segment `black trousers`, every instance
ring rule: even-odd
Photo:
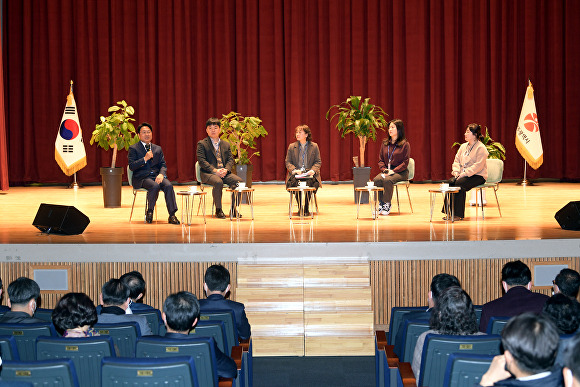
[[[467,177],[462,177],[458,179],[454,177],[449,180],[448,182],[450,186],[456,186],[461,187],[460,191],[455,194],[454,201],[454,215],[464,219],[466,195],[466,192],[477,186],[485,183],[485,179],[479,175],[474,175]],[[444,201],[442,212],[446,214],[446,204]]]
[[[160,189],[164,192],[165,200],[167,208],[169,215],[174,215],[177,211],[176,197],[175,194],[174,189],[171,183],[168,179],[164,178],[160,184],[156,183],[154,178],[149,177],[144,179],[142,183],[142,188],[144,188],[148,191],[147,196],[148,209],[152,211],[156,204],[159,194]]]
[[[307,186],[316,188],[315,193],[318,189],[320,185],[317,179],[313,177],[312,178],[304,179],[296,179],[295,175],[290,175],[290,176],[286,184],[286,187],[297,187],[299,182],[301,181],[305,181],[307,185]],[[297,192],[295,195],[298,205],[300,205],[301,201],[301,192]],[[308,200],[306,200],[305,203],[305,211],[308,211]]]

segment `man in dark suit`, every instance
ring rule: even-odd
[[[231,172],[234,165],[234,159],[232,155],[230,145],[227,141],[220,139],[220,121],[216,118],[209,118],[206,123],[206,127],[207,137],[197,143],[197,160],[200,165],[202,183],[208,184],[213,187],[212,192],[213,198],[216,208],[215,218],[226,218],[222,208],[222,192],[224,183],[232,187],[237,187],[238,183],[242,182],[241,178]],[[234,193],[232,193],[232,199],[231,210],[234,216],[236,215],[234,205]]]
[[[212,265],[206,271],[204,278],[204,288],[207,298],[199,300],[201,311],[208,310],[229,310],[233,312],[237,327],[238,336],[242,339],[248,339],[251,334],[251,327],[247,318],[244,304],[230,300],[225,298],[230,290],[230,275],[228,270],[222,265]]]
[[[0,323],[8,323],[12,324],[17,323],[44,323],[44,321],[33,317],[37,307],[37,300],[40,295],[40,289],[38,285],[34,280],[25,277],[21,277],[10,283],[7,289],[9,298],[8,303],[10,307],[10,311],[6,312],[0,319]]]
[[[143,298],[145,294],[146,284],[143,277],[141,273],[137,271],[132,271],[121,275],[120,280],[129,288],[131,301],[128,310],[131,311],[150,310],[155,309],[151,306],[143,303]]]
[[[128,157],[130,170],[133,171],[132,184],[135,189],[144,188],[148,191],[147,196],[146,223],[152,223],[153,217],[153,212],[160,190],[164,192],[166,204],[169,215],[168,222],[172,224],[178,224],[180,223],[175,214],[177,210],[176,198],[172,184],[167,178],[167,167],[164,158],[163,152],[160,146],[151,143],[152,137],[152,126],[148,123],[144,122],[138,126],[137,131],[140,141],[129,147],[129,153]]]
[[[541,313],[545,303],[549,297],[539,293],[531,292],[531,271],[522,261],[517,260],[506,263],[502,269],[502,285],[505,293],[502,297],[484,304],[482,308],[482,313],[479,328],[481,332],[486,332],[487,326],[491,317],[498,316],[505,316],[509,317],[516,316],[525,312],[533,312],[537,314]]]
[[[171,295],[164,301],[163,307],[162,318],[167,329],[166,338],[186,340],[191,337],[189,331],[194,328],[198,321],[200,313],[200,307],[196,296],[189,292],[182,291]],[[211,338],[216,356],[218,376],[226,378],[236,378],[237,374],[237,368],[234,360],[220,351],[213,339]]]

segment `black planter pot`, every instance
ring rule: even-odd
[[[122,182],[123,168],[116,167],[114,168],[100,168],[100,173],[102,177],[103,195],[105,208],[117,208],[121,207],[121,194]]]
[[[237,165],[235,166],[236,170],[235,169],[235,174],[242,179],[242,181],[246,183],[246,187],[250,188],[252,187],[252,183],[253,165],[249,164],[245,164],[247,165]],[[247,204],[247,199],[245,195],[242,195],[242,202],[243,204]]]
[[[354,188],[359,187],[363,187],[367,185],[367,183],[370,179],[371,167],[353,167],[353,186],[354,200],[356,204],[358,200],[358,193],[354,189]],[[369,203],[369,192],[361,192],[362,195],[360,203]]]

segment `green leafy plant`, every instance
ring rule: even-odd
[[[220,138],[229,142],[231,147],[232,154],[236,164],[244,165],[251,164],[250,159],[254,156],[260,156],[260,151],[251,151],[251,149],[256,149],[256,139],[259,137],[265,137],[268,133],[262,124],[262,120],[257,117],[244,117],[239,113],[232,111],[222,117],[220,121],[221,127],[221,131]]]
[[[498,159],[505,160],[505,147],[500,143],[495,141],[490,137],[488,131],[487,126],[485,129],[485,133],[484,137],[480,140],[486,147],[488,151],[489,155],[488,154],[488,159]],[[462,144],[458,142],[454,142],[451,148],[456,147]]]
[[[377,129],[385,131],[388,125],[387,119],[388,115],[381,107],[374,105],[370,103],[370,98],[365,98],[363,101],[361,96],[351,96],[341,103],[330,107],[326,114],[326,119],[332,120],[338,116],[336,127],[340,132],[343,139],[349,132],[359,138],[359,154],[360,166],[364,168],[364,158],[367,140],[376,140],[376,133]],[[330,117],[331,111],[334,109],[338,110]]]
[[[106,117],[100,116],[100,123],[97,124],[90,140],[91,145],[95,143],[99,146],[106,150],[113,149],[111,168],[115,168],[118,148],[128,150],[129,146],[136,143],[139,139],[134,126],[130,121],[135,121],[131,116],[135,113],[134,108],[128,105],[125,100],[116,102],[118,104],[108,108],[108,112],[113,113]]]

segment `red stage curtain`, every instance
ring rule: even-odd
[[[254,181],[284,180],[284,157],[297,125],[308,123],[321,150],[323,180],[351,180],[352,156],[359,154],[357,138],[341,139],[335,127],[324,118],[328,108],[353,94],[369,96],[393,117],[403,119],[416,166],[416,180],[440,180],[448,177],[455,152],[450,144],[462,140],[466,125],[474,121],[490,128],[492,137],[508,148],[504,178],[522,178],[524,162],[514,146],[516,128],[528,79],[533,82],[544,150],[544,163],[537,172],[528,168],[529,177],[580,179],[578,152],[580,148],[580,43],[580,1],[525,0],[430,1],[418,0],[317,1],[303,0],[225,0],[203,1],[179,0],[65,0],[41,2],[4,0],[4,73],[11,185],[32,182],[70,182],[54,161],[54,144],[71,78],[75,83],[75,94],[89,165],[78,173],[80,183],[99,181],[99,166],[109,166],[111,155],[88,143],[94,126],[110,105],[123,98],[135,107],[137,122],[152,122],[156,142],[164,148],[170,179],[182,182],[194,180],[195,143],[205,135],[205,119],[232,111],[261,116],[270,135],[259,141],[260,157],[254,158]],[[367,146],[366,160],[376,174],[380,139],[386,135],[380,131],[378,141]],[[120,156],[121,167],[127,162],[124,151]]]

